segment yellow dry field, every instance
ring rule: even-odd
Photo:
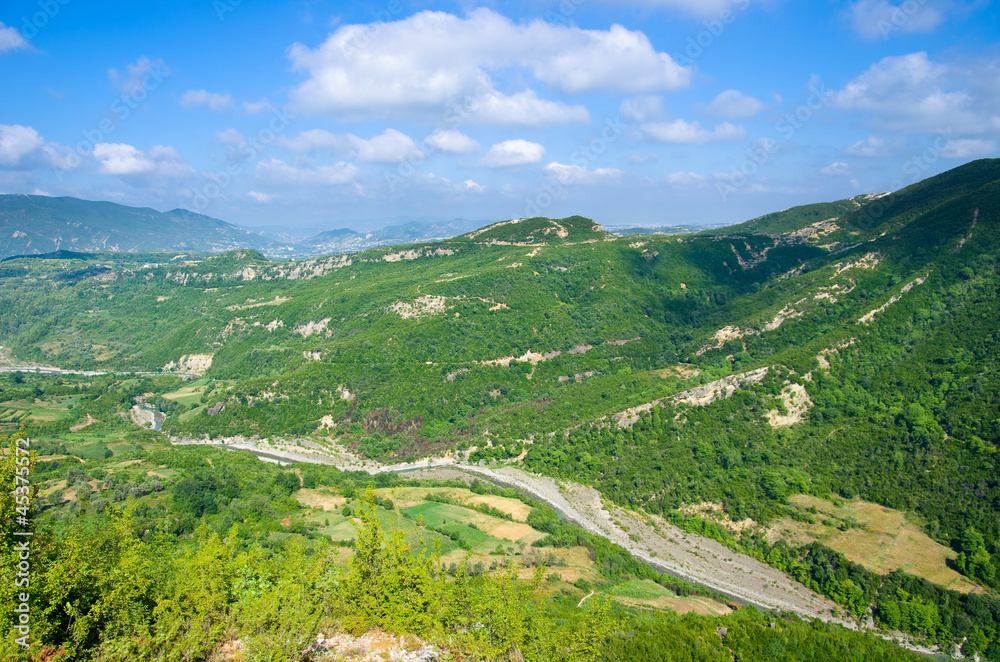
[[[708,616],[719,616],[728,614],[732,611],[728,606],[713,600],[699,596],[683,597],[674,597],[662,596],[655,599],[644,599],[621,596],[613,596],[614,600],[625,605],[638,608],[661,610],[670,610],[680,614],[693,613]]]
[[[325,511],[331,511],[340,509],[347,501],[345,497],[323,491],[311,489],[300,489],[296,494],[297,500],[306,507],[321,507]]]
[[[514,519],[520,522],[526,522],[531,509],[531,507],[517,499],[503,497],[490,495],[475,495],[468,499],[468,503],[475,505],[484,504],[508,514]]]
[[[526,545],[530,545],[536,541],[545,537],[545,533],[537,531],[526,524],[512,522],[508,522],[504,520],[493,520],[500,523],[495,526],[480,529],[493,537],[514,542],[521,542]]]
[[[488,495],[477,495],[466,489],[442,487],[400,487],[391,489],[382,489],[374,491],[381,497],[393,500],[394,504],[402,508],[414,506],[428,500],[427,495],[440,495],[458,503],[472,506],[484,504],[508,514],[514,519],[520,522],[526,521],[531,508],[517,499]]]
[[[947,561],[956,557],[955,551],[938,543],[922,532],[921,527],[911,520],[907,513],[871,503],[858,500],[847,502],[841,507],[836,507],[831,502],[808,495],[790,496],[790,502],[803,508],[816,507],[815,524],[802,523],[785,517],[768,532],[772,540],[783,539],[795,547],[817,541],[843,554],[850,560],[880,574],[886,574],[899,569],[954,591],[968,593],[981,587],[947,566]],[[854,526],[843,532],[835,525],[843,521],[853,522]]]
[[[205,385],[200,385],[198,386],[188,386],[182,387],[175,391],[162,395],[163,399],[174,400],[195,395],[199,396],[206,390],[207,386]]]

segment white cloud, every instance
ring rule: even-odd
[[[249,114],[258,114],[272,109],[273,105],[268,98],[263,98],[255,102],[243,102],[243,109]]]
[[[932,62],[924,51],[906,55],[887,57],[872,66],[831,97],[832,103],[839,108],[870,113],[872,126],[888,130],[917,133],[934,133],[948,129],[964,133],[1000,132],[1000,87],[994,83],[1000,76],[1000,63],[992,59],[943,64]]]
[[[317,151],[325,151],[336,154],[343,154],[362,161],[380,163],[399,163],[412,156],[420,155],[421,151],[410,137],[390,127],[382,133],[366,140],[352,133],[336,134],[320,129],[305,131],[290,139],[283,139],[283,144],[297,152],[311,154]]]
[[[721,93],[707,106],[706,110],[713,115],[730,119],[751,117],[764,110],[764,104],[757,99],[733,89],[729,89]]]
[[[942,157],[947,158],[957,158],[961,159],[985,157],[988,156],[997,156],[998,148],[998,140],[968,139],[955,139],[947,142],[944,146],[941,152]]]
[[[63,171],[73,170],[81,165],[81,159],[70,149],[56,143],[47,142],[33,127],[21,125],[0,125],[0,167],[15,170],[28,170],[41,166],[51,166]]]
[[[135,63],[127,65],[125,74],[115,69],[108,69],[108,76],[113,86],[125,95],[132,95],[142,89],[151,89],[157,85],[162,78],[170,74],[171,70],[162,59],[153,60],[143,55]]]
[[[278,186],[317,185],[334,185],[351,183],[356,180],[361,171],[353,164],[341,161],[331,166],[323,166],[308,168],[298,168],[290,165],[281,160],[273,158],[258,163],[255,170],[255,179],[261,183]]]
[[[98,143],[93,150],[93,155],[101,164],[99,173],[129,177],[140,176],[149,176],[167,179],[178,179],[195,174],[194,169],[182,160],[176,149],[166,146],[157,145],[144,152],[131,145],[119,143]]]
[[[511,71],[514,79],[527,75],[561,92],[573,93],[599,89],[625,93],[673,90],[688,84],[692,71],[677,64],[667,54],[657,52],[644,34],[615,25],[608,30],[584,30],[574,26],[552,24],[541,20],[518,24],[487,8],[476,9],[463,18],[443,12],[424,11],[402,20],[375,25],[343,25],[315,50],[296,43],[288,51],[294,69],[306,72],[308,78],[292,91],[292,98],[306,111],[354,116],[445,110],[448,117],[460,121],[531,124],[589,120],[586,108],[540,99],[531,88],[509,93],[500,91],[491,75]]]
[[[480,163],[485,166],[492,167],[502,167],[538,163],[544,159],[546,149],[542,145],[521,139],[513,139],[494,144]]]
[[[702,18],[713,18],[718,17],[727,10],[734,13],[747,8],[754,0],[624,0],[628,4],[641,5],[655,7],[662,7],[676,10]],[[616,4],[622,1],[616,0]]]
[[[688,122],[678,119],[673,121],[644,124],[641,128],[648,137],[662,142],[680,144],[699,144],[715,141],[745,138],[746,132],[742,126],[724,122],[711,130],[705,129],[697,122]]]
[[[259,203],[266,204],[271,202],[280,196],[269,194],[261,192],[255,190],[251,190],[247,194],[249,198]]]
[[[849,5],[846,11],[848,19],[853,29],[864,39],[871,40],[888,37],[895,33],[915,33],[932,31],[942,22],[944,17],[933,2],[910,0],[896,4],[891,3],[886,0],[857,0]]]
[[[834,162],[820,170],[821,174],[828,176],[842,176],[851,174],[850,168],[848,164],[844,162]]]
[[[26,156],[41,148],[44,143],[42,136],[32,127],[20,125],[0,125],[0,165],[9,166],[18,166]]]
[[[10,50],[17,50],[30,48],[29,44],[15,27],[9,27],[0,21],[0,53]]]
[[[227,93],[223,94],[211,93],[204,89],[198,90],[188,90],[182,96],[180,102],[183,107],[188,110],[198,107],[205,107],[214,112],[223,112],[227,110],[231,107],[233,99],[231,94]]]
[[[665,181],[669,184],[676,187],[683,188],[699,187],[704,185],[708,178],[703,175],[693,172],[678,171],[669,174],[665,177]]]
[[[362,139],[352,134],[348,134],[350,140],[358,159],[366,162],[387,163],[400,163],[409,157],[423,154],[413,140],[408,136],[394,129],[389,128],[381,134],[367,140]]]
[[[619,111],[624,118],[630,120],[638,122],[647,122],[662,118],[665,114],[663,107],[663,100],[661,97],[652,95],[642,95],[625,99],[619,107]]]
[[[467,191],[470,191],[476,193],[482,193],[486,191],[485,187],[470,179],[462,181],[462,183]]]
[[[494,90],[477,100],[475,112],[470,116],[470,120],[476,123],[534,125],[573,122],[587,122],[591,119],[586,107],[580,105],[570,106],[560,103],[540,99],[533,90],[527,90],[511,95],[505,95]]]
[[[594,184],[601,180],[618,180],[622,174],[621,170],[608,168],[600,168],[590,171],[583,167],[576,165],[563,164],[558,162],[551,162],[545,168],[556,180],[565,185],[576,184]]]
[[[891,148],[887,140],[883,138],[872,136],[866,138],[858,141],[845,150],[847,154],[865,157],[875,157],[886,156],[891,152]]]
[[[424,139],[425,144],[432,149],[442,152],[452,154],[468,154],[478,151],[481,147],[477,141],[457,130],[452,129],[446,130],[438,129],[432,134]]]
[[[659,156],[655,153],[633,153],[626,157],[627,161],[632,164],[641,165],[658,161]]]

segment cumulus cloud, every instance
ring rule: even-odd
[[[641,128],[647,137],[662,142],[678,144],[700,144],[709,142],[744,138],[746,134],[744,127],[725,122],[710,130],[704,128],[697,122],[688,122],[684,120],[678,119],[673,121],[643,124]]]
[[[599,89],[627,93],[675,90],[688,84],[692,71],[675,63],[669,55],[657,51],[643,33],[616,25],[607,30],[584,30],[574,26],[552,24],[541,20],[518,24],[490,9],[480,8],[462,17],[443,12],[424,11],[402,20],[370,26],[341,25],[323,44],[314,49],[295,43],[288,52],[294,69],[305,72],[308,78],[292,91],[292,97],[305,111],[352,116],[446,109],[456,117],[478,122],[532,124],[588,120],[585,108],[540,99],[534,90],[524,89],[512,94],[501,91],[490,75],[511,70],[518,76],[527,75],[560,92],[575,93]]]
[[[162,59],[153,60],[143,55],[134,63],[127,65],[124,73],[114,69],[108,69],[108,77],[113,86],[122,94],[131,96],[140,90],[155,87],[154,82],[158,84],[161,79],[172,72]]]
[[[255,190],[251,190],[247,194],[249,198],[256,202],[263,204],[269,203],[276,199],[278,196],[273,194],[269,194],[261,192]]]
[[[431,148],[438,151],[451,154],[468,154],[478,151],[481,147],[477,141],[457,130],[452,129],[446,130],[438,129],[424,139],[425,144]]]
[[[7,26],[2,22],[0,22],[0,53],[10,50],[18,50],[30,48],[29,44],[20,33],[17,28]]]
[[[998,140],[968,139],[955,139],[947,142],[944,146],[941,152],[942,157],[962,159],[986,157],[989,156],[997,156],[998,148]]]
[[[730,119],[751,117],[764,110],[764,104],[757,99],[733,89],[729,89],[719,94],[706,108],[709,113],[716,116]]]
[[[41,148],[44,143],[42,136],[32,127],[20,125],[0,125],[0,165],[13,167],[20,165],[25,157]]]
[[[279,159],[273,158],[258,163],[255,169],[255,178],[258,182],[275,186],[297,186],[302,185],[309,186],[346,184],[354,182],[360,174],[360,169],[353,164],[342,161],[330,166],[306,167],[301,168],[292,166]]]
[[[668,174],[665,178],[666,183],[679,188],[684,188],[699,187],[703,185],[707,182],[708,177],[695,172],[678,171]]]
[[[100,164],[99,173],[129,177],[156,177],[166,179],[178,179],[195,174],[194,169],[184,161],[173,147],[157,145],[144,152],[129,144],[117,143],[98,143],[93,150],[93,156]]]
[[[846,10],[847,17],[852,27],[858,35],[867,40],[884,39],[896,33],[917,33],[933,31],[945,18],[933,2],[917,2],[913,1],[893,3],[883,0],[857,0],[850,3]]]
[[[12,170],[28,170],[41,166],[52,166],[62,171],[71,170],[79,166],[81,161],[70,149],[55,143],[47,142],[32,126],[16,125],[0,125],[0,168]]]
[[[494,144],[480,163],[485,166],[492,167],[503,167],[528,164],[539,163],[544,159],[546,149],[542,145],[521,139],[513,139]]]
[[[642,165],[658,161],[659,157],[657,153],[635,153],[627,155],[626,160],[630,163],[637,165]]]
[[[876,157],[887,156],[891,151],[891,147],[889,143],[886,139],[874,136],[868,136],[867,138],[858,141],[844,151],[848,154],[855,156],[870,157]]]
[[[622,174],[621,170],[609,168],[598,168],[592,171],[577,165],[564,164],[557,162],[551,162],[544,168],[552,177],[563,184],[593,184],[603,180],[618,180]]]
[[[850,168],[848,164],[844,162],[834,162],[820,170],[821,174],[828,176],[842,176],[851,174]]]
[[[889,56],[874,64],[866,71],[852,80],[841,90],[832,95],[831,102],[839,108],[867,113],[873,126],[882,129],[914,133],[935,133],[949,128],[962,133],[1000,132],[1000,88],[994,83],[1000,76],[1000,62],[992,60],[944,64],[931,61],[925,51],[899,56]]]
[[[249,102],[247,101],[243,102],[243,109],[249,114],[258,114],[272,109],[273,105],[270,100],[266,98],[263,98],[255,102]]]
[[[655,7],[661,7],[676,10],[702,18],[718,17],[727,10],[734,12],[745,9],[755,0],[624,0],[629,4],[634,4]]]
[[[231,94],[227,93],[223,94],[211,93],[204,89],[198,90],[188,90],[182,96],[180,102],[185,109],[190,110],[199,107],[205,107],[214,112],[223,112],[227,110],[231,107],[233,99]]]
[[[661,97],[652,95],[643,95],[625,99],[619,107],[619,111],[624,118],[636,122],[647,122],[662,118],[665,114],[663,107],[663,100]]]
[[[305,131],[292,138],[283,140],[283,144],[297,152],[311,154],[317,151],[325,151],[336,154],[342,154],[365,162],[384,163],[399,163],[414,155],[420,155],[421,151],[410,137],[394,129],[388,128],[383,133],[366,140],[352,133],[336,134],[320,129]]]
[[[482,193],[486,191],[486,188],[478,183],[471,179],[463,180],[462,184],[465,188],[465,190],[475,193]]]

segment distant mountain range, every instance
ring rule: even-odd
[[[83,200],[71,197],[57,197],[17,194],[0,195],[0,259],[17,255],[40,255],[65,250],[80,252],[102,251],[123,252],[185,251],[217,253],[238,249],[252,249],[272,258],[300,258],[361,250],[368,248],[449,238],[475,229],[483,223],[461,219],[439,222],[409,222],[369,232],[359,232],[346,228],[321,232],[305,239],[252,231],[234,224],[183,209],[160,212],[150,208],[137,208],[109,202]]]

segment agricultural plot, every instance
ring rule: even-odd
[[[731,609],[726,605],[714,600],[701,596],[678,596],[671,591],[649,580],[632,580],[616,585],[607,591],[606,595],[615,601],[627,606],[643,609],[650,609],[661,610],[668,609],[682,614],[687,613],[716,616],[730,613]]]
[[[880,574],[887,574],[898,569],[925,579],[948,589],[965,593],[978,589],[977,585],[948,566],[948,561],[957,557],[955,551],[938,543],[922,532],[920,524],[907,513],[857,499],[836,507],[832,502],[809,495],[793,495],[789,502],[805,510],[815,508],[814,524],[783,518],[770,529],[769,536],[772,540],[785,539],[790,545],[798,546],[817,541],[843,554],[850,560]]]

